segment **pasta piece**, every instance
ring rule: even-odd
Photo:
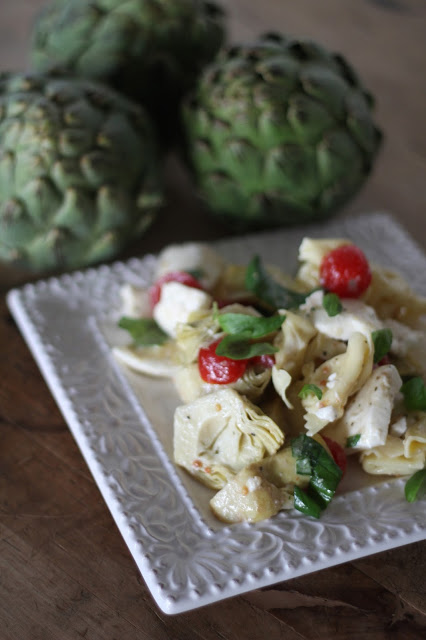
[[[300,374],[308,345],[317,332],[311,322],[300,315],[290,311],[280,311],[280,313],[285,315],[285,320],[281,326],[281,330],[274,340],[274,346],[279,349],[275,356],[275,364],[278,369],[285,369],[293,378],[297,378]]]
[[[346,352],[327,361],[318,367],[309,377],[304,380],[305,384],[313,384],[323,392],[320,400],[313,392],[301,400],[306,412],[305,418],[307,431],[309,435],[315,434],[328,424],[342,417],[346,403],[349,397],[358,391],[363,385],[371,373],[373,365],[373,346],[371,337],[368,338],[360,333],[354,332],[349,339]]]
[[[415,456],[422,451],[424,456],[426,453],[426,412],[421,411],[415,412],[408,412],[407,419],[407,428],[404,435],[404,453],[407,458]]]
[[[256,406],[232,389],[227,388],[209,394],[176,409],[174,417],[174,453],[175,461],[207,486],[218,489],[224,486],[226,480],[246,466],[276,452],[284,442],[284,435],[280,428]]]
[[[334,439],[344,447],[348,439],[354,436],[360,437],[350,450],[355,451],[368,449],[385,444],[388,433],[395,398],[401,387],[402,381],[396,368],[392,365],[385,365],[375,369],[360,390],[352,397],[347,406],[344,415],[334,424],[325,428],[324,433]]]
[[[166,274],[175,271],[183,271],[194,273],[195,276],[205,289],[210,290],[215,286],[225,267],[225,261],[212,248],[205,244],[199,243],[187,243],[176,245],[169,245],[159,254],[155,272],[155,280]]]
[[[406,375],[410,374],[421,375],[426,381],[426,331],[422,330],[414,329],[396,320],[390,319],[386,319],[386,325],[392,332],[392,343],[390,352],[397,357],[397,361],[398,367],[402,375]]]
[[[131,369],[140,373],[153,377],[173,377],[181,367],[177,362],[177,358],[176,345],[170,341],[160,345],[154,345],[146,347],[138,346],[140,347],[126,346],[113,348],[112,353],[117,360]]]
[[[271,378],[271,369],[258,367],[248,367],[242,377],[235,382],[227,385],[211,384],[202,380],[199,371],[198,363],[192,363],[192,364],[179,368],[174,377],[174,382],[179,395],[182,401],[186,403],[190,402],[202,396],[224,388],[232,388],[253,401],[258,400],[262,395]]]
[[[366,451],[362,452],[360,458],[362,467],[364,471],[370,474],[398,476],[411,474],[423,468],[425,464],[425,449],[418,449],[408,458],[405,454],[404,441],[400,438],[389,435],[388,436],[385,444]]]
[[[307,347],[304,359],[304,364],[323,362],[345,352],[347,347],[346,343],[344,341],[333,338],[331,338],[323,333],[318,332],[310,342]]]
[[[271,457],[266,458],[260,463],[254,463],[244,468],[219,491],[210,501],[210,507],[217,518],[229,524],[243,521],[252,522],[257,522],[276,515],[280,510],[293,508],[294,504],[293,495],[293,489],[295,484],[303,487],[308,485],[310,477],[298,475],[296,471],[296,462],[291,453],[291,448],[287,447]]]
[[[391,270],[376,266],[372,266],[372,281],[369,288],[364,295],[364,301],[375,308],[379,317],[383,319],[392,318],[413,327],[416,327],[420,318],[426,315],[426,298],[417,295],[410,287],[406,280],[400,275]]]

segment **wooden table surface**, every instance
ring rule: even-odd
[[[154,603],[78,449],[5,304],[4,293],[14,282],[14,275],[3,270],[0,311],[0,640],[50,640],[82,638],[93,640],[238,640],[294,640],[363,638],[412,640],[426,637],[426,542],[415,543],[279,584],[177,616],[165,616]],[[377,119],[387,136],[372,178],[355,200],[339,216],[376,210],[391,211],[426,250],[426,154],[425,115],[426,3],[422,0],[300,0],[291,3],[280,0],[222,0],[230,15],[230,40],[248,39],[271,28],[315,39],[347,56],[377,99]],[[134,249],[140,254],[157,249],[171,241],[190,239],[206,240],[219,237],[224,231],[201,214],[186,177],[171,158],[169,191],[172,201],[161,225],[155,227]],[[28,34],[33,16],[42,4],[42,0],[2,0],[0,7],[0,70],[25,69],[27,65]]]

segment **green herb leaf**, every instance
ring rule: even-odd
[[[426,410],[426,389],[422,378],[418,376],[408,379],[402,386],[401,389],[404,399],[405,406],[410,410]]]
[[[323,308],[327,311],[328,316],[332,317],[337,315],[341,312],[343,308],[342,304],[338,295],[330,292],[331,293],[325,293],[323,297]]]
[[[262,317],[252,316],[241,313],[226,313],[222,314],[218,313],[216,317],[221,328],[228,334],[245,334],[248,338],[257,339],[265,336],[279,330],[285,318],[285,315],[276,315],[268,317]]]
[[[342,476],[342,471],[321,445],[319,445],[323,450],[320,455],[312,474],[309,487],[311,492],[317,494],[319,503],[325,508],[334,495]]]
[[[128,331],[132,337],[133,341],[136,346],[147,346],[160,345],[167,341],[169,337],[158,325],[153,318],[132,318],[124,316],[118,321],[118,326]]]
[[[355,447],[358,443],[361,437],[361,434],[355,434],[357,435],[350,436],[347,438],[345,446],[347,448],[351,448]]]
[[[374,363],[378,363],[389,351],[391,347],[392,341],[392,331],[386,328],[378,330],[372,332],[372,337],[374,348]]]
[[[315,499],[311,497],[304,491],[298,486],[294,486],[294,508],[306,515],[314,517],[319,519],[321,514],[322,509]]]
[[[223,338],[218,345],[215,351],[217,355],[224,356],[234,360],[247,359],[256,356],[276,353],[277,349],[271,344],[266,342],[252,343],[247,335],[243,334],[238,334],[236,335],[228,335]]]
[[[418,499],[422,498],[426,493],[426,468],[418,471],[412,475],[406,483],[405,488],[405,497],[408,502],[413,502]]]
[[[303,399],[312,394],[316,395],[316,397],[320,400],[322,399],[323,393],[321,389],[316,385],[312,384],[305,384],[299,392],[298,396]]]
[[[304,302],[309,294],[302,294],[286,288],[276,282],[264,268],[259,256],[255,256],[247,267],[245,282],[246,289],[255,294],[257,298],[263,301],[270,307],[274,309],[289,309],[298,307]]]
[[[321,510],[324,510],[333,497],[342,476],[342,471],[323,446],[309,436],[303,434],[292,440],[291,444],[292,450],[292,454],[296,459],[296,471],[302,475],[308,475],[309,469],[311,476],[307,493],[295,487],[294,500],[294,504],[295,508],[309,515],[313,515],[318,518]]]

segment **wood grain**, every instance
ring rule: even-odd
[[[273,640],[385,639],[418,640],[426,636],[426,543],[417,543],[329,569],[171,618],[157,609],[62,417],[1,296],[0,309],[0,634],[1,640],[48,640],[85,638],[91,640]],[[377,98],[377,117],[387,136],[375,173],[360,195],[341,215],[379,209],[392,211],[426,249],[425,205],[426,201],[425,167],[426,145],[424,110],[426,104],[425,71],[426,6],[423,0],[300,0],[296,3],[273,0],[229,0],[223,3],[229,11],[232,40],[248,39],[265,30],[276,29],[313,38],[349,57]],[[130,251],[154,251],[172,240],[214,239],[226,231],[206,218],[182,169],[170,158],[168,187],[172,202],[160,224]],[[0,69],[25,69],[28,64],[28,35],[33,17],[43,3],[39,0],[18,0],[0,3]],[[3,270],[3,291],[14,282]]]

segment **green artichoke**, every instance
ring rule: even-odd
[[[297,40],[278,34],[267,34],[254,43],[224,48],[212,64],[205,69],[193,94],[184,104],[183,117],[187,146],[186,155],[196,184],[210,211],[240,230],[298,223],[326,218],[346,203],[357,191],[370,173],[382,136],[372,120],[373,98],[363,87],[355,72],[342,56],[331,53],[314,42]]]
[[[0,77],[0,260],[16,263],[35,272],[78,268],[113,257],[149,226],[162,203],[163,195],[156,142],[150,120],[142,109],[103,85],[87,81],[56,78],[35,74],[19,74],[3,73]]]
[[[101,81],[111,85],[133,99],[143,103],[162,129],[171,129],[175,124],[181,98],[194,84],[201,69],[213,59],[224,39],[225,29],[224,13],[218,5],[204,0],[180,0],[176,2],[164,0],[55,0],[42,11],[35,23],[32,36],[31,56],[33,68],[42,72],[58,69],[80,76]]]

